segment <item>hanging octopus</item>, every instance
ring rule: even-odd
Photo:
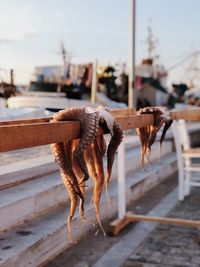
[[[154,142],[155,142],[157,133],[164,124],[164,126],[160,140],[160,148],[165,137],[167,131],[171,125],[173,121],[173,120],[170,119],[169,112],[166,107],[144,107],[146,108],[141,108],[137,113],[138,115],[143,114],[153,114],[154,118],[154,122],[153,125],[136,129],[140,139],[142,147],[141,150],[141,165],[144,170],[145,158],[149,161],[151,161],[149,159],[151,151],[151,147]]]
[[[68,217],[68,231],[70,239],[72,240],[71,227],[72,220],[79,200],[79,215],[83,220],[88,221],[85,217],[84,212],[84,199],[85,183],[91,175],[94,180],[93,201],[96,215],[99,225],[105,235],[105,233],[101,223],[99,211],[99,204],[105,180],[107,196],[108,194],[108,185],[110,178],[115,154],[119,145],[123,138],[123,131],[118,123],[111,115],[108,109],[99,106],[97,109],[87,108],[72,108],[60,111],[55,113],[51,122],[66,121],[80,121],[80,140],[73,140],[57,143],[51,145],[52,152],[60,169],[62,179],[64,184],[68,191],[70,198],[70,211]],[[103,129],[111,134],[111,139],[107,148],[103,135],[98,135],[99,126],[103,128]],[[104,178],[103,157],[107,151],[107,167],[106,180]]]

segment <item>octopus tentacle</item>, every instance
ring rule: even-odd
[[[96,192],[94,195],[94,202],[95,210],[98,222],[103,233],[106,237],[106,234],[103,228],[100,217],[99,209],[99,205],[102,192],[104,183],[104,174],[103,161],[102,157],[101,152],[98,145],[96,141],[94,143],[93,157],[94,156],[95,165],[97,172],[98,176],[98,180],[96,180],[96,182],[94,186],[94,192]]]
[[[148,155],[149,154],[148,147],[148,138],[150,130],[150,127],[144,127],[140,128],[137,128],[136,131],[140,139],[141,143],[141,165],[143,170],[144,170],[145,158],[146,155],[147,157],[148,162],[150,162]]]
[[[93,177],[94,181],[93,201],[95,209],[96,217],[99,225],[104,235],[106,235],[101,222],[99,210],[99,205],[102,192],[104,183],[104,175],[103,162],[102,155],[96,140],[95,140],[86,151],[86,156],[89,169],[92,177]],[[92,158],[91,156],[92,154]]]
[[[93,112],[95,113],[85,113],[83,120],[82,124],[83,122],[84,128],[82,129],[81,138],[79,144],[76,149],[74,153],[75,153],[75,158],[84,174],[84,181],[88,180],[89,176],[89,175],[85,161],[83,152],[87,149],[87,148],[94,140],[97,134],[99,127],[99,121],[100,117],[98,112]]]
[[[103,135],[98,135],[96,138],[99,148],[101,152],[101,155],[104,156],[106,152],[107,148],[106,142]]]
[[[83,175],[82,171],[81,171],[76,162],[74,159],[74,151],[77,146],[79,142],[78,140],[72,140],[74,141],[69,141],[66,143],[65,144],[65,151],[71,165],[71,167],[73,171],[77,178],[77,183],[78,181],[79,188],[82,194],[82,197],[80,197],[79,210],[79,214],[81,218],[81,220],[82,218],[85,222],[86,220],[84,216],[84,190],[84,186],[80,186],[80,181]]]
[[[63,110],[58,112],[54,114],[52,122],[53,121],[64,121],[66,120],[71,121],[76,120],[80,121],[81,125],[81,136],[79,144],[76,149],[74,153],[75,157],[75,159],[83,172],[85,177],[84,178],[85,182],[89,177],[89,176],[86,164],[84,159],[83,152],[91,142],[93,142],[98,130],[98,125],[100,117],[99,112],[87,113],[85,108],[71,108],[69,109]]]
[[[77,178],[76,177],[71,167],[71,165],[67,156],[66,156],[64,147],[63,143],[56,143],[51,145],[51,150],[55,157],[55,159],[60,169],[66,175],[70,181],[71,185],[73,186],[74,190],[80,198],[82,197],[82,193],[81,193]]]
[[[61,175],[63,182],[69,193],[70,199],[70,212],[68,216],[68,232],[70,240],[72,240],[71,229],[71,222],[74,215],[78,200],[79,195],[80,199],[84,199],[84,198],[78,184],[78,182],[70,167],[70,165],[69,161],[66,156],[63,144],[61,143],[55,143],[57,144],[52,144],[51,147],[53,153],[56,159],[56,161],[60,169]]]
[[[73,140],[72,143],[72,163],[74,171],[76,174],[77,175],[80,187],[80,189],[83,195],[85,194],[85,181],[83,179],[83,173],[76,161],[74,156],[74,152],[79,143],[79,140]],[[89,220],[85,218],[84,209],[84,203],[83,199],[80,199],[79,208],[79,214],[81,219],[86,222],[92,224],[95,228],[95,224]]]
[[[70,209],[70,213],[68,217],[68,232],[71,239],[72,239],[71,232],[71,223],[78,203],[78,199],[80,199],[79,212],[81,218],[88,222],[84,216],[84,204],[85,182],[89,177],[89,173],[93,175],[94,181],[93,203],[94,202],[96,216],[99,224],[104,234],[105,232],[101,223],[99,211],[99,205],[104,183],[103,155],[106,153],[106,143],[102,134],[100,137],[98,134],[99,125],[103,126],[104,123],[112,135],[112,137],[107,150],[107,173],[106,184],[107,196],[108,194],[108,184],[110,177],[115,153],[123,137],[123,133],[119,125],[112,117],[107,110],[102,107],[95,111],[88,108],[72,108],[55,113],[51,122],[64,121],[80,121],[80,140],[74,140],[61,143],[52,144],[51,148],[60,169],[63,182],[68,190],[71,202]]]
[[[71,230],[71,226],[72,220],[74,216],[78,201],[78,198],[76,193],[70,181],[66,175],[61,170],[61,177],[66,188],[67,188],[70,198],[70,211],[67,220],[68,223],[67,224],[69,239],[70,239],[72,243],[73,241]]]
[[[79,143],[79,140],[73,140],[68,142],[68,146],[66,147],[67,153],[68,156],[71,161],[71,163],[73,170],[77,177],[80,188],[80,192],[81,190],[83,197],[85,193],[85,183],[82,178],[83,177],[83,173],[79,166],[74,158],[74,152]],[[81,219],[85,222],[92,224],[95,228],[95,224],[87,219],[85,218],[84,209],[84,198],[80,198],[79,207],[79,215]]]
[[[149,134],[147,145],[148,144],[149,151],[150,149],[152,144],[155,142],[157,133],[159,131],[163,124],[163,119],[159,116],[163,113],[160,112],[160,110],[155,110],[153,114],[154,118],[154,123],[152,127],[152,129]]]
[[[71,200],[71,204],[70,213],[68,217],[68,232],[71,239],[71,221],[75,211],[77,204],[77,194],[80,199],[80,205],[79,210],[80,216],[83,220],[87,221],[84,216],[84,195],[83,197],[84,189],[84,185],[80,188],[76,176],[73,171],[72,164],[75,158],[80,168],[84,173],[85,176],[84,181],[88,179],[89,177],[86,165],[83,157],[77,158],[78,153],[82,155],[85,148],[89,145],[90,141],[94,139],[98,128],[98,113],[92,114],[86,114],[85,109],[81,108],[82,109],[70,109],[58,112],[59,113],[54,114],[52,121],[73,120],[79,120],[83,125],[84,123],[90,127],[87,133],[87,128],[82,127],[82,138],[80,142],[76,147],[73,152],[73,156],[71,155],[72,151],[70,151],[72,147],[72,143],[70,142],[65,143],[65,148],[62,143],[59,143],[52,145],[52,151],[55,156],[57,162],[62,172],[62,177],[65,177],[64,181],[63,181],[69,192]],[[81,185],[84,182],[79,181]],[[73,163],[74,167],[77,164]],[[70,184],[72,186],[66,186]]]
[[[82,179],[83,175],[83,173],[76,161],[75,159],[74,152],[77,147],[79,143],[79,140],[70,140],[72,141],[68,141],[67,144],[65,142],[65,151],[69,159],[71,166],[72,170],[73,168],[74,173],[76,176],[78,180],[78,182]],[[80,186],[80,183],[79,184]]]
[[[169,119],[168,114],[168,110],[163,107],[146,107],[142,109],[141,109],[136,113],[139,114],[153,114],[154,118],[154,124],[149,127],[144,127],[136,129],[136,131],[139,135],[142,146],[141,154],[142,154],[141,160],[141,164],[144,169],[144,165],[145,157],[149,158],[151,151],[151,147],[153,143],[154,143],[156,139],[157,133],[159,131],[163,124],[165,124],[160,140],[160,148],[166,133],[172,122],[173,121]]]
[[[159,160],[161,156],[161,149],[163,141],[165,137],[167,131],[171,125],[173,121],[174,120],[166,119],[164,121],[164,126],[160,139],[159,143],[160,142],[159,156]]]
[[[169,120],[165,121],[165,123],[162,134],[160,140],[160,146],[161,146],[164,139],[167,131],[171,125],[173,121],[174,120]]]
[[[111,174],[113,164],[114,160],[115,152],[116,154],[117,149],[122,141],[123,137],[123,132],[118,122],[116,121],[114,121],[113,130],[113,134],[111,138],[110,142],[108,146],[107,153],[107,166],[106,181],[105,179],[106,185],[106,192],[108,200],[110,201],[110,197],[108,191],[108,186]]]

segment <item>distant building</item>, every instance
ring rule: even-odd
[[[62,66],[56,65],[54,66],[47,66],[35,67],[33,81],[38,82],[48,82],[55,83],[59,82],[61,78],[64,78],[64,71]]]

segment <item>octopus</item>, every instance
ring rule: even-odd
[[[88,108],[71,108],[60,111],[54,114],[51,122],[66,121],[80,121],[80,140],[68,140],[62,142],[51,144],[51,149],[60,170],[62,180],[69,194],[70,200],[70,210],[67,221],[68,233],[70,240],[73,241],[71,230],[72,221],[79,201],[79,217],[85,221],[92,223],[85,218],[84,209],[84,203],[85,183],[89,178],[90,176],[93,177],[94,183],[93,196],[92,198],[98,223],[104,234],[106,235],[100,220],[100,215],[99,206],[104,184],[105,183],[107,195],[109,199],[108,186],[111,175],[115,154],[123,138],[123,132],[119,124],[111,115],[109,109],[102,107],[95,109],[86,107]],[[107,146],[103,134],[99,134],[99,128],[103,128],[103,130],[111,134],[111,138],[107,148]],[[106,175],[104,175],[103,156],[107,153],[107,168]]]
[[[137,128],[136,131],[138,133],[141,143],[141,163],[143,170],[144,168],[145,160],[146,158],[148,162],[150,162],[150,158],[151,148],[152,144],[155,142],[157,134],[161,127],[164,125],[162,133],[160,139],[160,149],[161,147],[167,131],[171,125],[173,121],[169,116],[169,112],[166,107],[146,107],[137,111],[137,115],[144,114],[153,114],[154,118],[154,122],[153,125],[145,127]]]

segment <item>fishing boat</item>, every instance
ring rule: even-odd
[[[19,96],[9,98],[7,102],[9,107],[41,107],[54,112],[71,106],[75,107],[103,105],[112,108],[120,108],[127,107],[128,103],[128,76],[124,68],[116,77],[116,68],[110,65],[103,67],[103,72],[99,72],[100,65],[89,62],[85,64],[74,64],[71,60],[71,53],[66,50],[63,43],[61,43],[61,52],[63,64],[55,66],[40,66],[36,67],[27,91]],[[136,73],[134,101],[137,109],[145,106],[166,105],[169,98],[169,94],[166,88],[166,81],[167,73],[164,67],[158,63],[158,61],[153,52],[153,42],[151,28],[149,28],[148,39],[148,57],[142,60],[141,64],[136,67]],[[116,79],[120,80],[120,84],[116,84]]]
[[[70,107],[76,107],[104,105],[113,108],[127,107],[126,103],[119,103],[108,98],[102,93],[97,91],[97,84],[96,82],[97,78],[96,65],[92,63],[80,64],[75,64],[71,62],[71,53],[65,49],[63,42],[61,42],[60,53],[62,56],[63,65],[53,66],[39,66],[35,68],[33,76],[28,87],[28,90],[19,96],[11,97],[7,100],[8,107],[26,107],[43,108],[53,112]]]
[[[167,87],[167,80],[168,72],[161,62],[160,58],[156,52],[156,48],[155,39],[151,28],[149,25],[148,32],[146,41],[147,47],[147,57],[142,59],[141,63],[136,66],[135,73],[136,76],[135,81],[135,87],[134,85],[135,90],[134,97],[135,105],[138,109],[147,106],[157,106],[164,105],[168,106],[168,101],[170,97]]]

